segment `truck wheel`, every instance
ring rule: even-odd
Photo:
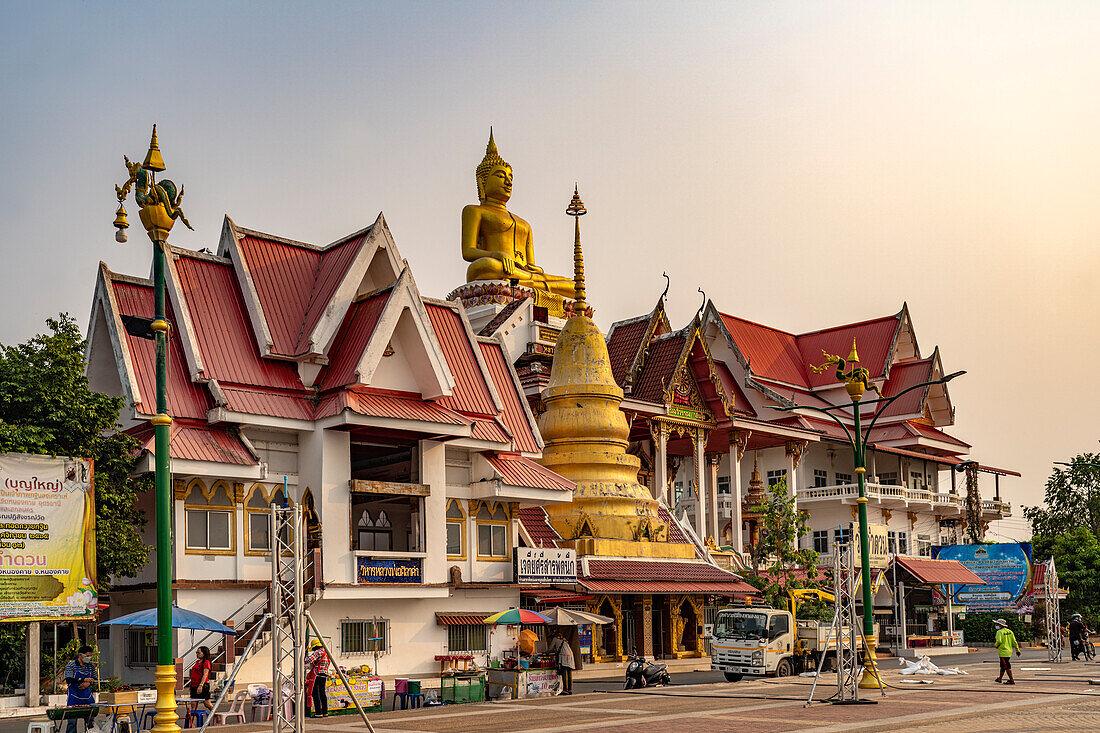
[[[776,675],[778,677],[788,677],[792,675],[792,667],[789,659],[783,659],[777,664]]]
[[[738,682],[742,680],[743,676],[742,674],[729,672],[724,672],[724,676],[727,682]]]

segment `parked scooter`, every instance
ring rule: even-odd
[[[648,661],[642,656],[636,656],[631,658],[626,670],[626,676],[625,689],[641,688],[662,685],[666,686],[671,685],[671,678],[667,670],[667,664],[657,664]]]

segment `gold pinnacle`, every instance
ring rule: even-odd
[[[580,197],[577,184],[575,184],[575,190],[571,201],[566,210],[567,215],[573,216],[575,220],[574,265],[574,313],[578,315],[584,315],[586,295],[584,275],[584,266],[579,224],[579,217],[585,215],[587,211]]]

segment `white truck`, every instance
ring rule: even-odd
[[[835,670],[836,637],[830,633],[830,623],[807,620],[794,621],[795,598],[791,597],[791,610],[780,610],[762,607],[750,607],[723,609],[717,614],[711,639],[711,653],[712,669],[723,672],[728,682],[740,681],[744,676],[759,676],[772,675],[782,677],[816,669],[823,655],[825,659],[823,670]],[[876,623],[873,635],[868,641],[873,649],[877,641],[878,627]],[[831,594],[814,594],[832,601]],[[857,644],[861,636],[857,628]]]

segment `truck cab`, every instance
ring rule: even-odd
[[[792,615],[787,611],[758,607],[723,609],[717,614],[712,639],[712,669],[722,671],[728,681],[739,681],[744,675],[759,676],[769,675],[788,676],[794,672],[794,655],[796,640]]]

